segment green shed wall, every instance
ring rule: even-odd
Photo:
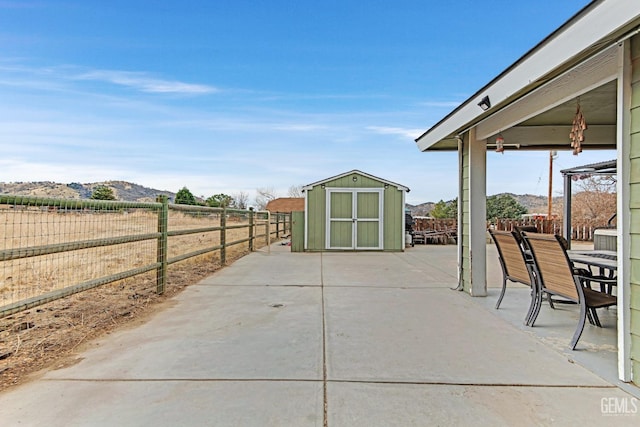
[[[307,190],[307,204],[306,208],[307,210],[306,222],[307,232],[307,250],[323,250],[325,245],[326,203],[326,192],[319,186],[314,186],[311,190]]]
[[[391,186],[384,191],[384,226],[383,230],[384,240],[384,249],[390,251],[404,251],[404,235],[403,222],[404,216],[403,195],[403,191]]]
[[[384,216],[383,231],[383,251],[404,251],[404,236],[403,221],[404,215],[403,192],[392,185],[384,190],[384,197],[383,212]],[[306,191],[307,205],[307,251],[325,251],[326,213],[326,191],[319,184]],[[333,180],[323,181],[326,187],[335,188],[384,188],[385,183],[360,174],[354,173]],[[354,175],[358,178],[354,183],[353,179]]]
[[[295,211],[291,213],[291,252],[304,252],[304,211]]]
[[[630,182],[629,195],[630,217],[630,264],[630,319],[632,379],[636,384],[640,383],[640,36],[634,36],[631,41],[632,78],[631,121],[630,150]]]

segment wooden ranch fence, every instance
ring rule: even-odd
[[[76,200],[0,195],[0,318],[33,307],[89,289],[145,273],[156,274],[156,292],[163,293],[167,282],[168,265],[201,256],[216,257],[220,264],[224,266],[229,251],[253,251],[257,244],[269,245],[272,237],[291,232],[291,215],[279,213],[272,216],[267,212],[170,204],[164,195],[151,203],[87,200]]]
[[[535,226],[540,233],[557,234],[562,234],[562,220],[523,220],[501,219],[496,219],[488,223],[488,226],[493,225],[495,229],[509,231],[513,230],[515,226]],[[606,227],[606,225],[596,226],[591,223],[573,223],[571,229],[571,240],[578,241],[593,241],[593,233],[595,229]]]
[[[487,228],[492,226],[496,229],[509,231],[513,230],[515,226],[535,226],[539,232],[544,233],[558,234],[562,233],[562,219],[546,220],[525,220],[503,219],[495,219],[487,222]],[[457,230],[457,219],[415,218],[415,230],[424,234],[427,233],[449,233]],[[581,223],[577,222],[572,224],[571,233],[571,240],[582,241],[593,241],[593,233],[595,229],[605,227],[605,225],[597,226],[590,223]]]
[[[418,244],[437,243],[441,244],[454,243],[457,238],[457,219],[418,218],[414,218],[414,225],[413,242]]]

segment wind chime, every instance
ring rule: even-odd
[[[576,114],[573,121],[572,128],[570,134],[571,146],[573,149],[573,154],[578,155],[582,150],[581,146],[584,139],[584,131],[588,128],[582,112],[580,104],[578,99]]]
[[[500,133],[496,139],[496,145],[495,152],[500,153],[504,153],[504,139],[502,135]]]

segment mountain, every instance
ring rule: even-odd
[[[508,195],[514,198],[531,213],[547,213],[548,200],[547,196],[527,194],[521,195],[510,193],[499,193],[498,195]],[[426,202],[416,205],[406,204],[406,208],[410,210],[412,216],[426,216],[432,210],[435,205],[435,202]],[[553,197],[552,202],[554,206],[561,206],[563,202],[563,197]]]
[[[427,216],[436,204],[433,202],[426,202],[421,204],[416,205],[406,204],[406,209],[410,210],[412,216],[416,217],[417,216]]]
[[[107,181],[92,183],[72,183],[66,184],[47,181],[41,182],[24,182],[0,183],[0,194],[23,195],[27,196],[46,197],[70,199],[89,199],[97,186],[105,186],[112,189],[116,200],[126,201],[149,202],[155,201],[158,195],[165,195],[172,201],[175,197],[175,193],[167,191],[154,189],[124,181]]]

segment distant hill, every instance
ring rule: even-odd
[[[107,181],[92,183],[72,183],[66,184],[47,181],[41,182],[26,182],[0,183],[0,194],[23,195],[27,196],[46,197],[70,199],[89,199],[97,186],[105,186],[112,189],[117,200],[126,201],[149,202],[155,201],[158,195],[165,195],[172,201],[175,197],[175,193],[167,191],[154,189],[124,181]]]
[[[519,195],[511,193],[500,193],[496,195],[500,195],[505,194],[513,197],[523,206],[527,209],[529,213],[547,213],[547,205],[548,201],[547,196],[526,194],[522,195]],[[413,216],[427,216],[434,206],[436,202],[427,202],[416,205],[406,204],[406,206],[410,211]],[[563,202],[563,197],[553,197],[553,206],[560,206]]]
[[[406,208],[410,210],[412,216],[428,216],[429,212],[434,208],[435,202],[427,202],[420,204],[416,205],[406,204]]]
[[[501,193],[513,196],[520,204],[527,208],[529,213],[546,213],[548,208],[548,196],[526,194],[524,195],[517,195],[509,193]],[[563,196],[552,197],[552,206],[561,206],[563,203]]]

